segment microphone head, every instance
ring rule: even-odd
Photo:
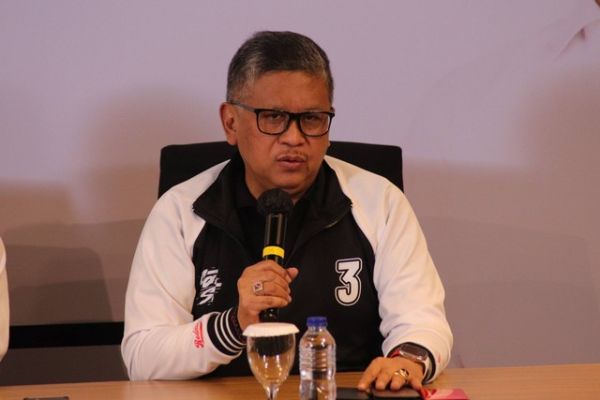
[[[260,214],[266,217],[267,215],[280,213],[287,214],[291,211],[293,204],[291,197],[288,193],[279,188],[275,188],[263,192],[259,197],[257,201],[257,207]]]

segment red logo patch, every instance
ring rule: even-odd
[[[203,331],[202,322],[200,321],[194,325],[193,333],[194,331],[194,344],[196,348],[203,348],[204,346]]]

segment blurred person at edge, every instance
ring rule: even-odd
[[[229,64],[226,101],[220,105],[220,115],[227,142],[238,148],[233,157],[168,190],[157,202],[146,221],[133,262],[126,298],[125,323],[122,353],[131,379],[189,379],[201,376],[251,375],[245,356],[241,358],[245,343],[242,332],[248,325],[259,322],[259,312],[268,308],[279,307],[279,319],[303,327],[308,315],[327,315],[329,328],[337,342],[337,371],[365,371],[356,386],[364,391],[369,387],[399,389],[406,384],[418,388],[437,377],[448,363],[453,339],[444,311],[444,289],[427,248],[426,242],[413,210],[401,190],[386,179],[325,154],[329,144],[329,130],[333,115],[333,83],[327,54],[311,39],[295,32],[255,32],[238,50]],[[256,200],[264,191],[279,187],[290,195],[294,205],[289,217],[286,237],[284,266],[262,258],[265,219],[256,210]]]
[[[6,268],[6,252],[1,237],[0,239],[0,359],[1,361],[7,351],[9,338],[9,307],[8,290]]]

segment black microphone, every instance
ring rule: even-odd
[[[259,213],[265,217],[265,227],[264,246],[262,256],[264,260],[273,260],[282,266],[284,257],[284,247],[285,235],[287,224],[287,217],[293,206],[293,203],[289,194],[278,188],[264,191],[259,198],[257,206]],[[272,322],[278,320],[278,311],[274,307],[261,311],[259,318],[263,322]]]

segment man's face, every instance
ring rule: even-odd
[[[329,144],[329,135],[318,137],[307,137],[302,134],[295,120],[291,123],[287,131],[277,136],[266,135],[258,130],[255,113],[231,104],[225,103],[221,106],[221,117],[228,143],[237,146],[245,164],[245,177],[249,190],[256,199],[266,190],[278,187],[289,193],[294,201],[298,200],[314,181]],[[292,112],[319,111],[330,111],[329,92],[324,78],[297,71],[284,71],[264,74],[245,90],[243,98],[235,100],[254,108],[274,109]]]

